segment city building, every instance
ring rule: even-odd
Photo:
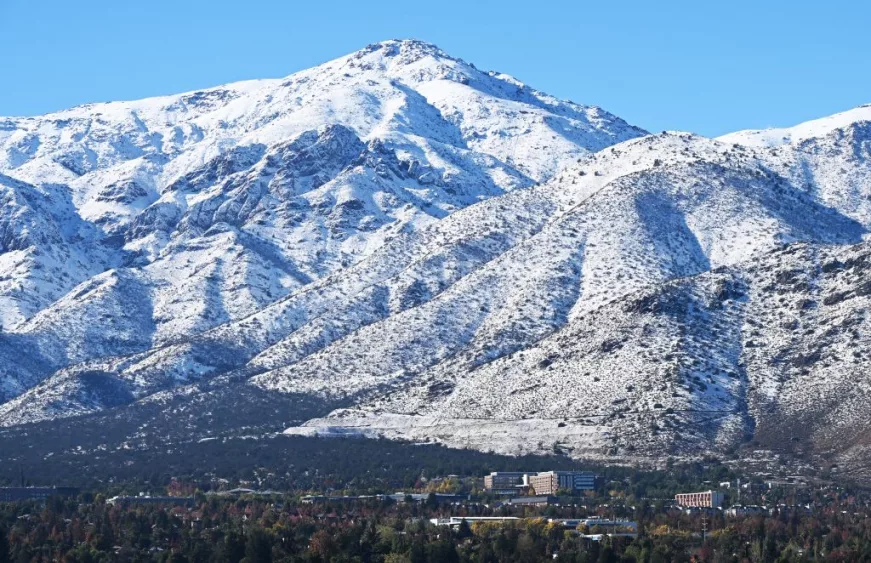
[[[528,477],[535,473],[527,472],[493,472],[484,477],[484,488],[489,492],[500,494],[517,494],[528,485]]]
[[[537,474],[528,478],[528,482],[530,486],[534,491],[536,495],[553,495],[559,490],[579,491],[584,490],[594,490],[595,486],[596,474],[589,472],[565,471],[550,471]]]
[[[236,488],[231,490],[221,491],[210,491],[205,494],[208,496],[221,496],[225,497],[230,496],[238,497],[243,496],[271,496],[284,494],[280,492],[271,490],[265,490],[261,491],[248,488]]]
[[[753,492],[763,491],[766,487],[764,484],[760,483],[746,482],[748,483],[742,483],[740,486],[741,489]]]
[[[548,522],[562,524],[565,528],[577,529],[585,526],[591,529],[595,528],[601,530],[611,530],[612,533],[619,530],[626,531],[637,532],[637,522],[626,520],[607,519],[599,517],[590,517],[586,518],[566,519],[549,519]]]
[[[717,508],[721,507],[724,500],[724,496],[722,492],[716,491],[707,491],[703,492],[678,494],[675,497],[675,503],[682,507],[697,508]]]
[[[373,500],[381,501],[385,498],[384,495],[371,495],[349,496],[337,496],[315,495],[308,495],[301,498],[301,502],[304,504],[327,503],[325,502],[336,503],[349,503]]]
[[[548,496],[529,496],[527,497],[520,497],[512,498],[508,503],[514,506],[546,506],[554,504],[557,504],[558,500],[556,497]]]
[[[433,518],[429,520],[431,523],[438,526],[446,526],[459,527],[464,519],[469,525],[477,522],[486,523],[495,523],[516,522],[522,520],[517,517],[478,517],[470,516],[468,517]]]
[[[734,518],[759,515],[769,514],[769,508],[762,506],[748,506],[734,505],[724,511],[725,516]]]
[[[0,502],[11,502],[25,500],[44,500],[50,497],[69,497],[78,495],[79,490],[75,488],[65,487],[0,487]]]
[[[439,503],[452,503],[470,501],[470,495],[466,494],[432,493],[412,493],[396,492],[396,493],[384,496],[397,502],[426,502],[432,500]]]
[[[775,481],[771,480],[765,482],[765,486],[769,489],[782,488],[803,488],[807,487],[807,484],[803,482],[791,481],[790,480],[784,481]]]
[[[412,493],[398,492],[393,494],[364,495],[354,496],[337,496],[309,495],[301,497],[301,502],[305,504],[324,503],[328,502],[335,503],[351,503],[361,501],[378,501],[391,500],[397,502],[416,502],[421,503],[433,500],[438,503],[458,503],[465,502],[470,500],[470,495],[466,494],[424,493]]]
[[[794,513],[802,515],[808,515],[812,514],[811,505],[793,505],[779,504],[769,509],[769,515],[782,514],[787,514]]]
[[[623,537],[629,538],[633,538],[637,537],[638,533],[610,533],[606,534],[588,534],[579,536],[593,542],[601,542],[604,538]]]
[[[139,496],[118,496],[110,498],[106,502],[111,505],[157,505],[180,506],[192,506],[194,502],[194,497],[145,496],[144,494]]]

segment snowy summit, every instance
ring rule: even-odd
[[[244,82],[175,96],[83,106],[37,118],[0,118],[0,323],[0,425],[9,426],[116,410],[129,416],[173,402],[303,397],[319,416],[285,430],[292,434],[386,436],[510,453],[562,451],[573,456],[623,460],[735,450],[755,439],[758,449],[791,447],[833,459],[864,459],[871,381],[867,381],[871,252],[871,115],[868,106],[787,129],[734,133],[715,140],[680,132],[651,135],[596,107],[558,100],[501,73],[483,72],[427,43],[405,40],[380,43],[283,79]],[[790,428],[802,428],[799,441],[783,440]]]

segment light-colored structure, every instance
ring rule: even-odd
[[[546,506],[556,504],[558,500],[554,497],[548,496],[526,496],[513,498],[507,502],[513,506]]]
[[[519,517],[469,517],[451,517],[446,519],[438,518],[430,519],[430,523],[439,526],[445,526],[458,527],[464,519],[469,525],[477,522],[486,523],[496,523],[517,522],[521,520]]]
[[[679,506],[693,508],[717,508],[721,507],[724,500],[724,496],[722,492],[716,491],[707,491],[703,492],[678,494],[675,497],[675,501]]]
[[[529,484],[537,495],[554,495],[560,489],[573,491],[586,490],[594,490],[596,475],[590,472],[564,471],[550,471],[541,473],[529,477]]]
[[[638,528],[637,522],[625,520],[617,520],[603,519],[599,517],[576,519],[546,519],[550,523],[555,523],[571,530],[575,530],[582,526],[606,531],[604,535],[613,536],[634,536]],[[458,527],[464,519],[469,525],[477,522],[484,523],[515,523],[523,521],[537,520],[541,517],[523,518],[511,516],[488,517],[468,516],[464,517],[458,516],[454,516],[447,518],[434,518],[429,520],[433,525]]]
[[[157,505],[180,506],[192,506],[195,500],[194,497],[148,496],[144,494],[139,496],[118,496],[107,499],[107,503],[111,505]]]
[[[606,519],[599,517],[588,517],[590,518],[568,519],[549,519],[548,522],[558,523],[562,524],[565,528],[576,529],[585,526],[591,529],[595,527],[602,529],[609,529],[613,531],[619,529],[637,531],[637,522],[626,520],[618,520]]]
[[[527,472],[494,472],[484,477],[484,487],[486,491],[498,494],[517,494],[528,485],[528,478],[535,473]]]
[[[724,513],[727,517],[734,517],[732,518],[769,514],[769,508],[762,506],[745,506],[735,505],[725,510]]]
[[[75,488],[65,487],[0,487],[0,502],[12,502],[22,500],[45,500],[53,496],[64,497],[70,497],[78,495],[79,490]]]

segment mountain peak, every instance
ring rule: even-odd
[[[408,240],[458,209],[547,180],[584,155],[646,133],[603,111],[556,99],[501,74],[482,72],[428,42],[393,38],[281,79],[240,83],[151,99],[91,105],[46,116],[0,123],[0,172],[28,184],[2,188],[11,181],[0,175],[0,188],[16,201],[0,208],[0,403],[74,363],[147,350],[150,346],[196,336],[221,324],[243,319],[284,297],[367,258],[388,242]],[[33,357],[5,372],[19,337],[30,343]],[[99,275],[122,266],[129,275],[121,284],[106,284]],[[118,319],[104,331],[88,332],[103,313]]]
[[[740,144],[749,146],[772,147],[798,142],[806,139],[823,137],[838,129],[844,129],[856,123],[871,121],[871,104],[864,104],[854,108],[821,118],[811,120],[789,127],[738,131],[717,138],[723,142]]]
[[[384,41],[373,43],[363,48],[355,54],[362,56],[369,53],[380,52],[383,56],[390,57],[394,57],[411,58],[415,60],[426,57],[441,58],[445,59],[456,60],[434,44],[425,41],[414,39],[390,39]]]
[[[468,72],[475,67],[463,61],[450,55],[432,43],[414,39],[392,39],[384,41],[373,43],[338,60],[342,66],[366,70],[390,71],[403,73],[409,71],[418,72],[422,67],[431,69],[437,67],[443,68],[449,66],[460,67],[461,72]]]

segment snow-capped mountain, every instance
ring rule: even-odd
[[[6,202],[0,220],[4,235],[0,266],[0,324],[9,337],[0,346],[17,350],[24,341],[32,351],[0,374],[0,398],[14,396],[51,371],[91,358],[142,351],[251,314],[287,294],[365,257],[396,236],[416,230],[470,204],[551,178],[559,169],[591,152],[645,133],[599,108],[557,100],[502,74],[482,71],[421,41],[387,41],[283,79],[246,82],[176,96],[84,106],[36,118],[0,118],[0,183]]]
[[[6,385],[0,424],[9,426],[130,406],[169,404],[221,388],[214,397],[301,396],[324,413],[287,433],[380,435],[509,453],[562,451],[580,457],[628,458],[733,451],[752,440],[756,447],[847,462],[868,459],[867,355],[871,212],[871,116],[865,107],[789,129],[735,133],[716,140],[674,131],[651,136],[598,109],[558,101],[497,73],[483,73],[425,43],[393,40],[282,80],[247,83],[183,96],[69,110],[88,114],[95,137],[56,134],[50,125],[27,125],[48,132],[39,142],[22,143],[23,121],[10,121],[3,181],[12,212],[3,217],[5,254],[24,251],[17,263],[46,263],[18,283],[5,313],[10,323],[0,338]],[[39,273],[68,261],[78,265],[65,279]]]
[[[785,176],[797,187],[811,193],[822,202],[868,225],[868,218],[871,214],[871,200],[868,196],[868,179],[871,172],[871,160],[868,156],[871,145],[871,105],[864,105],[852,110],[804,123],[791,128],[756,131],[743,131],[720,137],[720,141],[747,147],[758,152],[774,171]]]
[[[801,123],[793,127],[738,131],[721,136],[717,139],[726,143],[734,143],[752,147],[769,148],[817,140],[838,132],[848,130],[854,126],[871,120],[871,104],[868,104],[829,116]]]

